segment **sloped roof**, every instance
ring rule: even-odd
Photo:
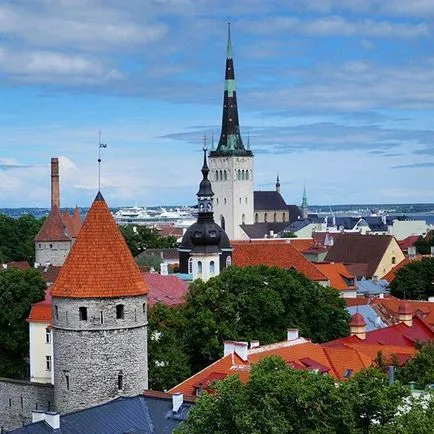
[[[7,269],[11,269],[11,268],[15,269],[19,269],[20,271],[24,271],[30,268],[32,268],[31,267],[27,261],[13,261],[5,264]]]
[[[282,231],[288,226],[288,222],[260,222],[252,224],[244,224],[240,225],[241,228],[250,239],[262,239],[268,237],[270,233],[277,234]]]
[[[71,236],[68,232],[67,228],[62,218],[59,208],[55,204],[50,213],[36,236],[35,239],[36,242],[57,241],[71,241]]]
[[[354,284],[349,286],[347,280],[353,280],[354,283],[355,276],[350,273],[347,269],[343,263],[337,262],[333,263],[323,262],[319,262],[314,264],[323,274],[327,276],[330,283],[330,286],[336,289],[341,290],[355,289]]]
[[[47,264],[49,265],[42,265],[37,268],[41,275],[47,284],[51,284],[55,282],[59,273],[61,269],[61,266],[54,266],[51,264]]]
[[[373,276],[382,258],[394,237],[387,235],[372,235],[350,234],[343,234],[335,240],[334,244],[329,250],[326,257],[327,261],[335,262],[354,263],[368,263],[367,276],[369,278]]]
[[[416,256],[410,259],[411,258],[406,257],[387,273],[382,279],[386,280],[390,283],[394,280],[398,271],[398,270],[402,268],[408,264],[413,261],[419,261],[426,257],[427,256],[421,255],[416,255]]]
[[[232,241],[233,249],[233,264],[241,267],[253,265],[260,265],[275,266],[286,269],[294,269],[303,274],[309,279],[316,281],[328,281],[327,277],[317,268],[310,262],[294,247],[288,242],[277,241],[249,242]]]
[[[289,223],[291,223],[302,217],[301,212],[298,206],[296,205],[287,205],[288,213],[288,219]]]
[[[69,213],[68,210],[66,210],[60,215],[62,215],[62,219],[67,229],[67,231],[70,236],[75,238],[77,235],[75,225],[73,219]]]
[[[82,225],[82,222],[80,214],[79,208],[76,206],[73,212],[73,214],[72,219],[74,224],[75,230],[76,235],[78,235]]]
[[[148,296],[148,302],[150,306],[154,306],[158,302],[165,305],[175,305],[184,303],[184,298],[188,291],[188,283],[175,275],[162,275],[154,273],[141,273],[145,281],[149,291]]]
[[[279,192],[275,191],[254,191],[254,210],[257,211],[279,210],[283,211],[287,211],[288,208],[284,200]]]
[[[414,244],[419,238],[419,236],[417,235],[411,235],[406,238],[399,241],[398,242],[399,245],[403,251],[407,251],[410,246],[411,248]]]
[[[310,249],[310,248],[314,246],[315,242],[314,242],[313,238],[304,239],[294,238],[293,239],[289,239],[290,242],[293,247],[295,247],[298,251],[303,252]]]
[[[60,429],[54,430],[46,422],[37,422],[9,432],[16,434],[38,434],[55,433],[62,434],[85,433],[118,433],[169,434],[173,432],[180,422],[186,420],[193,401],[184,399],[183,404],[176,414],[172,410],[172,396],[166,393],[156,393],[151,391],[135,397],[120,397],[99,405],[60,415]]]
[[[44,300],[33,304],[31,310],[27,319],[25,320],[28,322],[38,322],[47,323],[47,324],[51,322],[52,310],[52,301],[50,288],[47,288],[45,292],[45,296]]]
[[[99,192],[90,209],[80,232],[52,288],[52,296],[57,297],[88,298],[134,296],[147,294],[148,290],[137,266],[102,196]]]

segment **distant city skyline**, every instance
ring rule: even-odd
[[[255,155],[255,190],[274,189],[277,171],[280,177],[282,195],[288,203],[301,204],[304,183],[310,204],[434,202],[434,57],[432,53],[434,25],[434,2],[396,0],[392,2],[355,0],[277,1],[242,0],[233,5],[221,0],[162,0],[122,2],[118,0],[35,1],[18,0],[0,4],[0,200],[0,207],[49,207],[50,157],[59,156],[61,176],[61,207],[89,206],[97,190],[98,130],[108,147],[103,152],[101,188],[110,207],[132,204],[194,203],[201,163],[202,136],[219,138],[223,89],[227,20],[231,21],[241,132]]]

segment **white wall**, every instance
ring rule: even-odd
[[[428,225],[427,227],[426,221],[422,220],[406,221],[402,221],[394,220],[392,225],[390,229],[390,235],[393,235],[398,241],[406,238],[412,235],[422,235],[426,234],[428,230]]]
[[[213,255],[192,255],[192,262],[193,280],[199,278],[205,281],[212,277],[219,275],[220,271],[220,254],[215,254]],[[212,271],[211,262],[214,262],[214,271]],[[200,272],[199,261],[201,264],[201,270]]]
[[[52,336],[50,331],[50,343],[46,343],[46,330],[49,325],[48,323],[36,322],[29,322],[30,356],[30,381],[35,382],[52,383],[52,371],[46,369],[46,356],[51,356],[51,367],[53,364],[52,345],[51,340]]]

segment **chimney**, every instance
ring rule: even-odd
[[[170,274],[168,272],[168,264],[164,262],[160,264],[160,274],[162,275],[166,275]]]
[[[289,328],[287,331],[287,341],[293,341],[299,338],[299,330],[295,328]]]
[[[358,336],[361,340],[366,338],[366,324],[364,319],[362,315],[358,312],[357,312],[351,317],[350,326],[350,335]]]
[[[414,259],[416,255],[416,247],[414,246],[412,246],[408,248],[408,255],[409,259]]]
[[[250,349],[254,348],[258,348],[260,345],[259,341],[257,340],[254,340],[250,341]]]
[[[60,429],[60,413],[53,412],[33,411],[32,412],[32,422],[44,421],[49,425],[55,430]]]
[[[59,176],[59,165],[58,158],[51,158],[51,208],[53,208],[55,204],[60,210],[60,197]]]
[[[248,361],[248,343],[243,341],[224,341],[224,356],[235,353],[244,361]]]
[[[183,394],[178,392],[179,393],[174,393],[172,396],[172,411],[175,413],[177,413],[181,407],[183,403]]]
[[[408,302],[404,301],[399,305],[398,314],[398,321],[403,323],[410,327],[412,326],[412,311],[411,307]]]

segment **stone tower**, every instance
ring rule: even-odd
[[[304,186],[302,203],[301,208],[302,219],[307,219],[308,217],[308,207],[306,190],[305,186]]]
[[[210,169],[210,177],[215,196],[214,207],[217,221],[226,232],[231,240],[244,239],[239,224],[254,224],[253,181],[253,153],[244,147],[240,131],[238,115],[234,67],[230,29],[229,23],[226,61],[225,84],[223,104],[222,124],[221,133],[217,148],[211,150],[209,159]]]
[[[217,276],[224,268],[232,263],[232,248],[228,236],[220,226],[214,222],[213,213],[213,199],[214,195],[209,178],[209,169],[207,163],[206,154],[207,150],[205,145],[203,150],[204,154],[203,158],[202,177],[197,195],[198,201],[198,213],[197,222],[190,226],[184,235],[179,249],[180,263],[180,270],[182,273],[191,274],[193,280],[200,278],[205,281],[212,277]]]
[[[147,289],[140,273],[102,195],[98,192],[74,245],[51,290],[53,311],[52,316],[54,373],[54,399],[55,409],[60,412],[68,412],[94,405],[121,395],[137,395],[147,388],[148,381],[147,368]]]

